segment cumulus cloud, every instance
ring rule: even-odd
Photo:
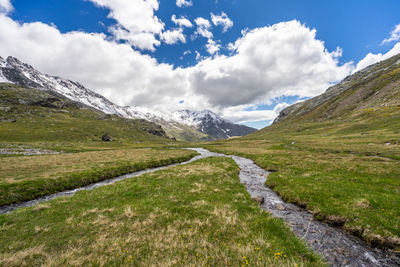
[[[195,51],[195,58],[197,62],[201,57],[200,53],[197,51]]]
[[[0,55],[4,57],[10,55],[14,56],[43,72],[81,82],[87,87],[101,94],[120,105],[140,105],[157,109],[166,109],[171,108],[171,103],[176,103],[183,98],[187,99],[194,98],[193,93],[187,90],[187,74],[180,69],[174,69],[170,64],[159,64],[154,58],[140,53],[127,44],[122,44],[108,40],[104,34],[90,34],[82,32],[71,32],[63,34],[55,27],[38,22],[21,24],[5,16],[0,15]],[[197,105],[201,106],[196,99],[201,99],[197,97],[192,103],[187,103],[187,108],[193,108]]]
[[[144,50],[149,50],[154,51],[156,46],[160,46],[160,43],[155,36],[160,35],[164,28],[164,24],[153,12],[159,9],[159,4],[157,0],[132,0],[128,1],[124,0],[88,0],[100,7],[107,8],[110,10],[108,17],[115,19],[118,23],[110,27],[110,31],[114,36],[116,40],[121,40],[126,41],[137,48]]]
[[[13,10],[13,6],[11,4],[10,0],[0,0],[0,14],[4,13],[5,14],[6,14],[12,11]]]
[[[337,51],[331,52],[327,51],[322,41],[316,39],[316,31],[308,28],[297,21],[290,21],[276,24],[272,26],[259,28],[248,31],[231,46],[234,52],[232,56],[221,55],[203,60],[190,69],[190,83],[194,91],[201,95],[206,96],[211,105],[224,107],[235,106],[247,103],[261,103],[282,95],[289,96],[309,97],[322,93],[332,82],[341,80],[351,72],[352,68],[351,62],[340,66],[337,57]]]
[[[400,40],[400,24],[396,25],[394,30],[391,32],[391,36],[388,38],[383,40],[381,44],[389,43],[391,42]]]
[[[213,40],[212,39],[208,39],[208,41],[206,45],[205,44],[207,52],[212,55],[216,54],[220,49],[221,45]]]
[[[210,39],[214,36],[213,35],[209,30],[211,26],[211,23],[207,19],[200,17],[199,17],[195,19],[195,22],[197,26],[197,29],[195,33],[196,36],[199,35],[205,38]]]
[[[182,28],[178,28],[180,29],[169,30],[162,33],[161,38],[164,42],[171,45],[172,44],[174,44],[180,41],[183,43],[187,42],[186,41],[185,35],[183,34],[183,30]]]
[[[192,6],[193,4],[194,3],[190,0],[176,0],[176,5],[179,7]]]
[[[227,13],[222,12],[221,15],[216,15],[212,13],[211,12],[211,17],[212,21],[215,26],[221,25],[223,28],[223,32],[225,32],[230,28],[233,26],[233,21],[225,14]]]
[[[273,110],[260,110],[252,109],[257,107],[253,105],[245,105],[230,107],[227,108],[222,111],[223,117],[229,120],[239,123],[253,122],[260,121],[272,120],[278,116],[281,110],[282,110],[290,105],[286,103],[278,103]]]
[[[176,17],[176,15],[172,15],[171,20],[172,22],[181,27],[186,27],[190,28],[193,27],[193,24],[186,18],[182,16],[179,18]]]
[[[386,53],[385,54],[379,53],[378,54],[368,53],[363,59],[359,61],[356,67],[353,72],[353,73],[363,69],[368,66],[381,61],[389,58],[395,55],[400,53],[400,42],[398,43],[396,43],[393,48]]]
[[[234,53],[232,56],[216,55],[212,58],[202,58],[198,52],[193,51],[199,61],[196,65],[186,68],[176,68],[169,64],[161,64],[153,57],[143,54],[128,44],[109,39],[106,35],[81,32],[62,33],[54,26],[38,22],[34,23],[19,23],[4,15],[0,15],[0,55],[4,57],[10,55],[14,56],[34,66],[40,71],[74,80],[101,94],[120,105],[135,105],[161,110],[173,110],[177,108],[186,108],[195,110],[210,109],[229,116],[236,121],[246,121],[272,119],[271,112],[254,110],[244,111],[243,106],[264,103],[278,96],[313,96],[322,92],[333,82],[344,78],[351,70],[351,64],[339,65],[336,51],[330,52],[326,50],[323,42],[316,39],[315,32],[296,21],[283,22],[272,26],[259,28],[247,31],[244,35],[231,45]],[[179,107],[175,104],[182,99],[186,100]],[[233,111],[243,111],[235,116]]]

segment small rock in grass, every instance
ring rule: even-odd
[[[260,205],[264,203],[264,197],[260,196],[255,196],[257,197],[253,197],[252,200],[253,200],[259,204]]]
[[[286,210],[285,206],[283,204],[279,203],[275,205],[275,208],[280,211],[282,211]]]
[[[107,134],[105,134],[101,137],[102,141],[109,142],[107,141],[112,141],[111,137]]]

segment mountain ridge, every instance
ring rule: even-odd
[[[329,88],[322,94],[307,100],[292,105],[282,110],[272,124],[276,124],[280,122],[293,120],[301,118],[307,120],[326,120],[339,117],[344,116],[351,111],[358,111],[369,108],[375,108],[380,105],[389,106],[395,106],[400,104],[395,95],[398,94],[397,86],[399,86],[400,70],[400,53],[390,58],[371,65],[347,77],[341,82]]]
[[[233,123],[208,110],[198,111],[181,110],[169,113],[162,113],[148,108],[129,106],[123,107],[113,103],[103,96],[88,89],[81,84],[70,80],[42,73],[38,71],[31,66],[21,61],[14,57],[9,56],[6,60],[0,57],[0,82],[8,82],[35,89],[52,91],[62,95],[72,100],[77,101],[94,108],[109,114],[115,114],[121,117],[131,119],[144,119],[161,125],[169,136],[177,139],[191,141],[225,139],[235,136],[242,136],[256,131],[256,129],[246,126]]]

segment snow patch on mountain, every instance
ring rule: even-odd
[[[3,76],[2,71],[0,71],[0,72],[0,83],[3,82],[3,83],[6,82],[11,82],[9,81]],[[0,68],[2,68],[6,66],[6,62],[1,56],[0,58]]]
[[[204,121],[209,121],[220,122],[224,121],[229,122],[218,115],[208,110],[200,111],[180,110],[178,111],[172,112],[170,115],[171,120],[187,125],[192,126],[197,126],[201,125]]]

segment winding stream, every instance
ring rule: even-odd
[[[50,195],[27,202],[0,207],[0,214],[4,213],[8,213],[18,208],[33,206],[41,202],[48,201],[57,197],[64,196],[70,196],[81,190],[91,190],[98,187],[114,183],[122,180],[165,169],[174,166],[187,164],[202,158],[213,157],[228,157],[233,159],[237,163],[240,168],[240,182],[245,185],[247,190],[252,197],[263,197],[265,202],[259,206],[263,209],[267,211],[275,217],[283,219],[295,234],[302,239],[315,251],[320,254],[333,266],[400,266],[400,256],[390,251],[371,247],[364,241],[353,236],[340,229],[331,226],[325,223],[315,220],[311,213],[301,208],[289,203],[285,203],[275,192],[265,186],[266,177],[268,176],[268,172],[258,166],[251,160],[246,158],[215,153],[201,148],[189,148],[196,151],[200,154],[188,161],[152,169],[144,170],[103,181],[83,187]]]

